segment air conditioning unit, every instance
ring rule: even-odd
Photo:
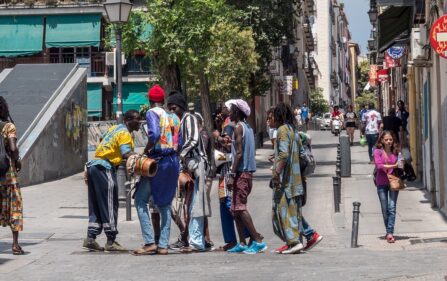
[[[430,47],[427,41],[427,32],[425,28],[412,28],[411,35],[411,59],[410,64],[413,64],[414,66],[427,67],[431,66],[431,62],[429,58]]]
[[[106,52],[106,66],[114,66],[115,64],[115,51],[113,52]],[[124,54],[122,54],[122,65],[126,65],[127,62],[125,58]]]

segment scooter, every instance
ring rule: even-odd
[[[342,124],[340,120],[337,115],[337,117],[333,120],[332,121],[331,128],[331,132],[336,136],[338,136],[339,135],[341,130],[341,126]]]

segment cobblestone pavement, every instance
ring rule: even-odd
[[[253,191],[249,199],[249,206],[255,225],[264,236],[269,248],[266,253],[251,256],[214,252],[187,255],[172,253],[167,256],[147,256],[137,257],[125,254],[88,253],[81,250],[82,240],[85,236],[87,224],[87,191],[80,174],[54,182],[23,188],[25,211],[25,229],[20,237],[26,256],[13,256],[10,249],[11,235],[8,228],[2,228],[0,234],[0,280],[213,280],[287,280],[447,280],[447,223],[440,213],[430,208],[429,200],[416,183],[399,195],[396,225],[397,243],[390,245],[383,240],[384,228],[376,192],[371,177],[372,165],[367,164],[365,147],[352,146],[352,177],[342,179],[342,198],[341,213],[333,214],[332,177],[335,171],[336,145],[338,139],[329,132],[312,132],[314,151],[318,164],[316,174],[309,178],[309,195],[308,204],[304,209],[304,214],[310,223],[324,238],[322,243],[307,253],[291,256],[274,254],[270,251],[281,245],[281,241],[273,234],[271,223],[271,192],[268,186],[270,172],[267,157],[272,151],[268,145],[257,151],[258,169],[255,175]],[[130,249],[138,248],[142,242],[136,214],[132,209],[132,221],[126,223],[124,208],[120,212],[118,241]],[[221,232],[217,194],[214,187],[212,194],[213,215],[210,219],[211,236],[216,246],[223,245]],[[350,248],[352,204],[355,200],[361,202],[359,248]],[[178,231],[173,223],[171,241],[175,241]],[[99,242],[104,243],[104,236]]]

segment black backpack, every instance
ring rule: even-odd
[[[7,154],[5,141],[3,136],[1,134],[0,139],[0,176],[5,176],[10,167],[10,162],[8,154]],[[4,122],[0,122],[0,135],[3,130],[5,126],[8,123]]]

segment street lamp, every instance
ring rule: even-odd
[[[117,113],[116,111],[118,125],[123,123],[122,90],[122,72],[121,49],[121,32],[122,24],[127,23],[132,6],[132,4],[127,0],[107,0],[104,6],[109,22],[115,25],[116,45],[116,74],[117,96]]]
[[[375,26],[376,24],[377,19],[378,17],[378,13],[377,8],[369,8],[371,9],[367,12],[370,20],[371,25]]]

